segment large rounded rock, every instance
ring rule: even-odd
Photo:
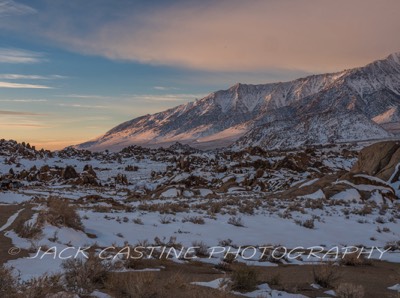
[[[397,166],[400,162],[400,141],[387,141],[385,142],[379,142],[365,148],[360,151],[359,157],[357,162],[351,170],[352,173],[365,173],[372,176],[375,176],[387,182],[391,177],[395,178],[396,174]]]

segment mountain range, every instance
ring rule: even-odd
[[[216,91],[203,98],[156,114],[143,116],[120,124],[96,139],[77,145],[78,149],[101,150],[118,150],[131,145],[139,145],[147,147],[165,147],[177,142],[201,149],[210,149],[228,146],[239,148],[258,146],[267,149],[292,148],[304,145],[391,138],[396,137],[400,130],[400,51],[365,66],[334,73],[314,75],[292,81],[254,85],[239,83],[226,90]]]

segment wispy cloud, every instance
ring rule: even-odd
[[[46,80],[59,79],[66,78],[65,76],[57,75],[50,75],[46,76],[40,75],[34,75],[16,74],[0,74],[0,79],[13,80]]]
[[[14,102],[19,103],[17,102],[26,103],[43,102],[47,102],[47,99],[0,99],[0,102]]]
[[[10,48],[0,48],[0,63],[4,63],[25,64],[38,63],[44,61],[43,53],[39,53],[20,49]]]
[[[48,128],[51,126],[39,124],[21,123],[0,123],[0,127],[6,128],[10,127],[19,128]]]
[[[72,104],[60,103],[59,106],[64,107],[78,108],[95,109],[104,109],[109,108],[109,107],[102,105],[92,105],[76,104]]]
[[[31,103],[42,102],[46,102],[49,100],[45,99],[0,99],[0,102],[4,102],[21,103]]]
[[[179,88],[174,87],[158,86],[156,86],[152,87],[156,90],[166,91],[169,90],[179,90]]]
[[[0,111],[0,115],[11,116],[43,116],[46,114],[35,113],[31,112],[19,111],[1,110]]]
[[[152,102],[172,102],[191,101],[197,99],[203,98],[206,94],[167,94],[163,95],[145,94],[136,94],[128,96],[128,98],[141,101]]]
[[[106,96],[91,94],[68,94],[64,95],[57,95],[57,97],[71,98],[80,99],[109,99],[112,97],[110,96]]]
[[[106,100],[112,99],[115,101],[121,100],[126,101],[130,101],[155,102],[169,102],[190,101],[201,98],[205,96],[205,94],[190,94],[178,93],[174,94],[172,93],[170,94],[126,94],[111,96],[105,96],[93,94],[78,94],[58,95],[58,97],[77,99],[83,99]],[[108,108],[107,106],[97,105],[70,104],[69,104],[63,103],[59,106],[74,107],[83,107],[87,108],[91,107],[104,108]],[[157,89],[161,91],[164,89]]]
[[[136,61],[148,64],[165,65],[212,71],[263,71],[271,68],[312,72],[319,71],[332,71],[361,65],[400,49],[400,39],[396,38],[400,29],[398,14],[400,10],[400,1],[394,0],[311,1],[307,0],[287,1],[253,0],[223,0],[217,1],[206,0],[202,1],[180,1],[168,6],[156,5],[150,10],[135,12],[134,5],[126,7],[124,12],[119,11],[120,18],[109,19],[105,22],[95,16],[105,7],[95,7],[95,12],[79,28],[72,20],[74,14],[64,15],[62,11],[58,12],[57,19],[51,15],[53,27],[49,28],[39,25],[37,32],[66,47],[78,52],[93,55],[100,55],[111,59]]]
[[[0,88],[4,88],[23,89],[54,89],[51,87],[43,85],[27,84],[18,83],[4,82],[0,81]]]
[[[35,9],[29,6],[22,4],[16,2],[12,0],[0,0],[0,17],[3,16],[11,16],[20,15],[33,14],[37,12]]]

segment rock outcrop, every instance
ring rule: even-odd
[[[385,181],[392,182],[398,181],[399,177],[399,171],[398,166],[400,163],[400,141],[388,141],[384,142],[379,142],[367,147],[360,151],[359,158],[357,162],[350,172],[355,173],[364,173],[381,179]]]

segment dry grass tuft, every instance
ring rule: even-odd
[[[315,282],[324,288],[330,288],[334,287],[334,284],[340,279],[340,275],[338,271],[338,267],[331,263],[325,263],[327,264],[316,265],[318,266],[313,267],[313,277]]]
[[[59,227],[59,226],[63,226],[75,229],[76,230],[83,230],[83,227],[80,216],[77,212],[76,207],[70,205],[68,200],[60,198],[54,197],[49,197],[47,201],[47,209],[40,212],[38,220],[41,223],[47,222],[52,225]]]
[[[253,291],[257,288],[259,276],[258,271],[250,267],[245,266],[241,266],[239,267],[233,271],[231,278],[232,282],[231,286],[232,290],[244,292],[249,292]]]
[[[342,298],[363,298],[364,296],[364,288],[360,285],[356,285],[349,283],[341,283],[337,288],[335,292],[337,297]]]
[[[88,260],[76,259],[69,259],[63,262],[62,266],[65,271],[65,279],[67,288],[75,293],[82,295],[87,295],[94,291],[96,288],[100,288],[103,286],[112,267],[110,263],[104,262],[93,254],[90,254]]]

